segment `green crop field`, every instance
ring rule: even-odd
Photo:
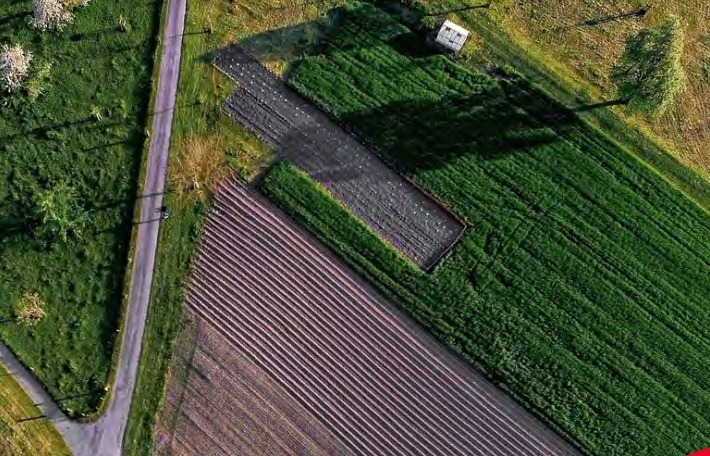
[[[62,30],[39,31],[32,24],[33,1],[29,0],[0,1],[0,44],[20,44],[34,55],[29,73],[34,77],[47,65],[52,65],[43,84],[45,91],[34,100],[24,91],[0,94],[0,208],[0,336],[34,372],[64,409],[75,415],[89,413],[99,407],[109,373],[120,310],[138,175],[145,135],[160,0],[95,0],[74,12],[74,20]],[[41,201],[53,191],[56,205],[63,201],[70,207],[63,215],[75,222],[65,241],[45,226]],[[17,305],[23,295],[36,293],[43,302],[46,315],[37,326],[21,326],[16,319]],[[118,30],[121,16],[127,24],[125,33]]]
[[[447,57],[427,55],[422,39],[373,6],[357,4],[346,9],[318,55],[305,58],[289,72],[292,86],[356,131],[415,182],[438,197],[469,223],[469,230],[460,243],[431,275],[424,274],[397,255],[306,177],[285,164],[274,168],[261,184],[265,193],[301,221],[441,339],[591,454],[635,456],[642,454],[682,455],[707,445],[710,440],[710,378],[707,374],[710,344],[706,336],[710,321],[710,244],[710,218],[706,212],[598,130],[579,120],[575,115],[511,69],[492,69],[488,74],[467,69]]]

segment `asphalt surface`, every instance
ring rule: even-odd
[[[157,96],[151,131],[151,142],[139,224],[136,252],[127,314],[118,366],[109,405],[105,413],[94,423],[82,424],[71,421],[62,413],[34,376],[22,366],[5,345],[0,343],[0,360],[23,387],[40,409],[54,424],[76,456],[120,456],[122,452],[122,442],[128,420],[132,395],[134,391],[151,289],[160,223],[160,211],[162,206],[174,109],[180,68],[181,51],[187,0],[169,0],[167,19],[162,40],[163,46]]]

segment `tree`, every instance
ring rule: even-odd
[[[612,71],[612,80],[616,83],[620,103],[625,104],[633,111],[641,111],[653,116],[659,116],[670,106],[675,96],[685,88],[686,78],[681,63],[681,59],[684,41],[684,28],[678,18],[670,15],[658,28],[645,28],[627,40],[625,51]]]
[[[19,90],[28,74],[31,61],[32,61],[32,54],[28,51],[26,51],[18,44],[10,46],[3,44],[0,54],[0,79],[5,90],[9,92],[13,92]]]
[[[52,240],[57,237],[67,243],[70,234],[80,238],[86,223],[87,214],[80,204],[76,190],[63,180],[50,189],[39,193],[37,197],[37,209],[42,223],[39,229],[38,233]]]
[[[72,19],[71,9],[64,0],[35,0],[34,5],[34,23],[36,27],[42,30],[54,29],[60,29]]]
[[[40,322],[45,317],[46,313],[44,309],[44,303],[38,293],[32,293],[26,292],[22,297],[16,306],[16,314],[17,322],[26,326],[33,326]]]
[[[45,90],[46,83],[49,78],[52,66],[50,63],[43,63],[45,64],[35,65],[36,71],[29,78],[27,82],[26,88],[28,96],[31,101],[36,101],[39,96],[43,94]]]

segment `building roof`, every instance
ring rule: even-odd
[[[451,49],[458,51],[462,48],[469,34],[469,31],[458,25],[448,20],[446,20],[442,25],[438,33],[436,40],[439,43]]]

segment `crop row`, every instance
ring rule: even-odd
[[[216,202],[217,214],[208,220],[188,293],[188,307],[274,380],[356,454],[427,455],[468,455],[473,447],[481,455],[527,454],[532,455],[577,454],[568,445],[548,432],[519,407],[447,353],[407,319],[389,307],[380,297],[336,262],[240,184],[225,184]]]

